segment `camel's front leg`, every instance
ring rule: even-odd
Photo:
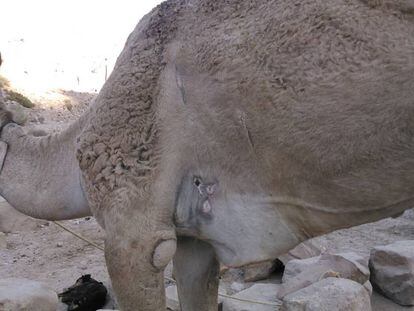
[[[152,213],[135,207],[135,209],[120,207],[105,214],[105,230],[106,234],[105,251],[105,256],[112,283],[121,311],[166,311],[163,273],[165,267],[174,255],[176,247],[175,232],[167,225],[161,222],[160,217]]]
[[[175,277],[177,282],[181,311],[217,311],[218,305],[217,305],[219,278],[219,264],[216,258],[215,253],[210,245],[202,241],[192,238],[182,237],[178,239],[177,251],[173,259]]]

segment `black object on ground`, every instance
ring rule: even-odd
[[[68,305],[68,311],[95,311],[101,308],[105,305],[106,300],[107,290],[101,281],[99,282],[95,280],[89,275],[84,275],[75,282],[75,284],[70,287],[63,292],[58,295],[61,301],[62,302]]]

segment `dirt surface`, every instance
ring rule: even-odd
[[[97,279],[101,281],[108,281],[108,276],[106,270],[102,251],[78,239],[51,222],[39,223],[36,229],[28,231],[23,228],[19,231],[12,232],[7,234],[7,250],[0,250],[0,278],[19,277],[45,282],[51,287],[58,291],[73,284],[76,279],[84,274],[91,274]],[[103,245],[104,232],[97,224],[93,218],[85,218],[83,219],[67,221],[61,222],[66,226],[75,231],[85,236],[99,245]]]
[[[35,104],[35,108],[32,109],[22,108],[27,117],[26,125],[28,129],[40,129],[49,132],[57,132],[62,130],[71,122],[77,119],[87,108],[97,95],[93,93],[85,93],[72,91],[58,90],[50,90],[41,94],[35,94],[22,91],[23,94],[28,96]]]
[[[103,252],[63,230],[52,222],[32,220],[29,225],[26,220],[16,224],[11,232],[6,234],[7,248],[0,250],[0,278],[21,277],[34,280],[43,281],[58,292],[71,285],[83,274],[91,274],[93,278],[103,282],[110,287],[109,278],[106,270]],[[376,245],[383,245],[399,240],[414,239],[414,211],[408,211],[403,216],[336,232],[313,240],[312,243],[324,251],[334,252],[347,251],[354,251],[368,257],[370,249]],[[60,91],[52,91],[41,96],[30,96],[37,106],[32,109],[22,109],[27,116],[27,127],[31,130],[40,129],[50,132],[60,131],[87,109],[89,103],[93,101],[95,94]],[[86,237],[100,246],[104,245],[104,232],[92,217],[61,222],[72,230]],[[373,311],[390,310],[414,310],[414,308],[400,307],[378,294],[373,295]],[[234,280],[239,281],[239,275],[233,270],[223,277],[223,288],[227,289],[229,294],[232,294],[231,285]],[[277,282],[281,279],[273,275],[273,279],[264,282]],[[113,308],[114,304],[111,300],[106,307]],[[165,274],[171,276],[171,265]],[[0,220],[2,216],[2,210],[0,204]]]

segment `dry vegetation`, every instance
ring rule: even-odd
[[[31,100],[22,94],[13,90],[12,89],[8,80],[2,76],[0,76],[0,89],[3,89],[7,100],[9,100],[17,103],[26,108],[32,108],[35,106]]]

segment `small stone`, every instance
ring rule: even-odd
[[[280,305],[282,303],[276,297],[278,289],[280,285],[276,284],[256,284],[251,287],[231,296],[236,298],[267,303],[268,304],[259,304],[251,302],[247,302],[226,298],[223,301],[223,311],[272,311],[277,310],[277,305]]]
[[[242,267],[241,269],[243,273],[243,278],[245,282],[255,282],[261,280],[267,279],[274,270],[274,265],[273,261],[266,261],[268,262],[264,262],[247,265]]]
[[[414,243],[413,239],[408,241],[400,241],[384,246],[378,246],[371,250],[369,265],[371,272],[371,284],[383,294],[398,304],[410,306],[414,304]]]
[[[83,262],[82,260],[79,264],[79,269],[83,270],[87,270],[89,266],[88,263],[88,262],[83,260]]]
[[[370,311],[371,309],[370,296],[365,288],[358,283],[351,280],[339,278],[326,278],[309,286],[284,297],[283,304],[281,310],[284,311],[346,311]]]
[[[42,283],[26,279],[15,278],[6,279],[0,280],[0,305],[2,311],[22,311],[26,310],[37,311],[56,311],[58,308],[58,298],[55,292]]]
[[[63,247],[63,243],[61,242],[59,242],[55,245],[59,248]]]

